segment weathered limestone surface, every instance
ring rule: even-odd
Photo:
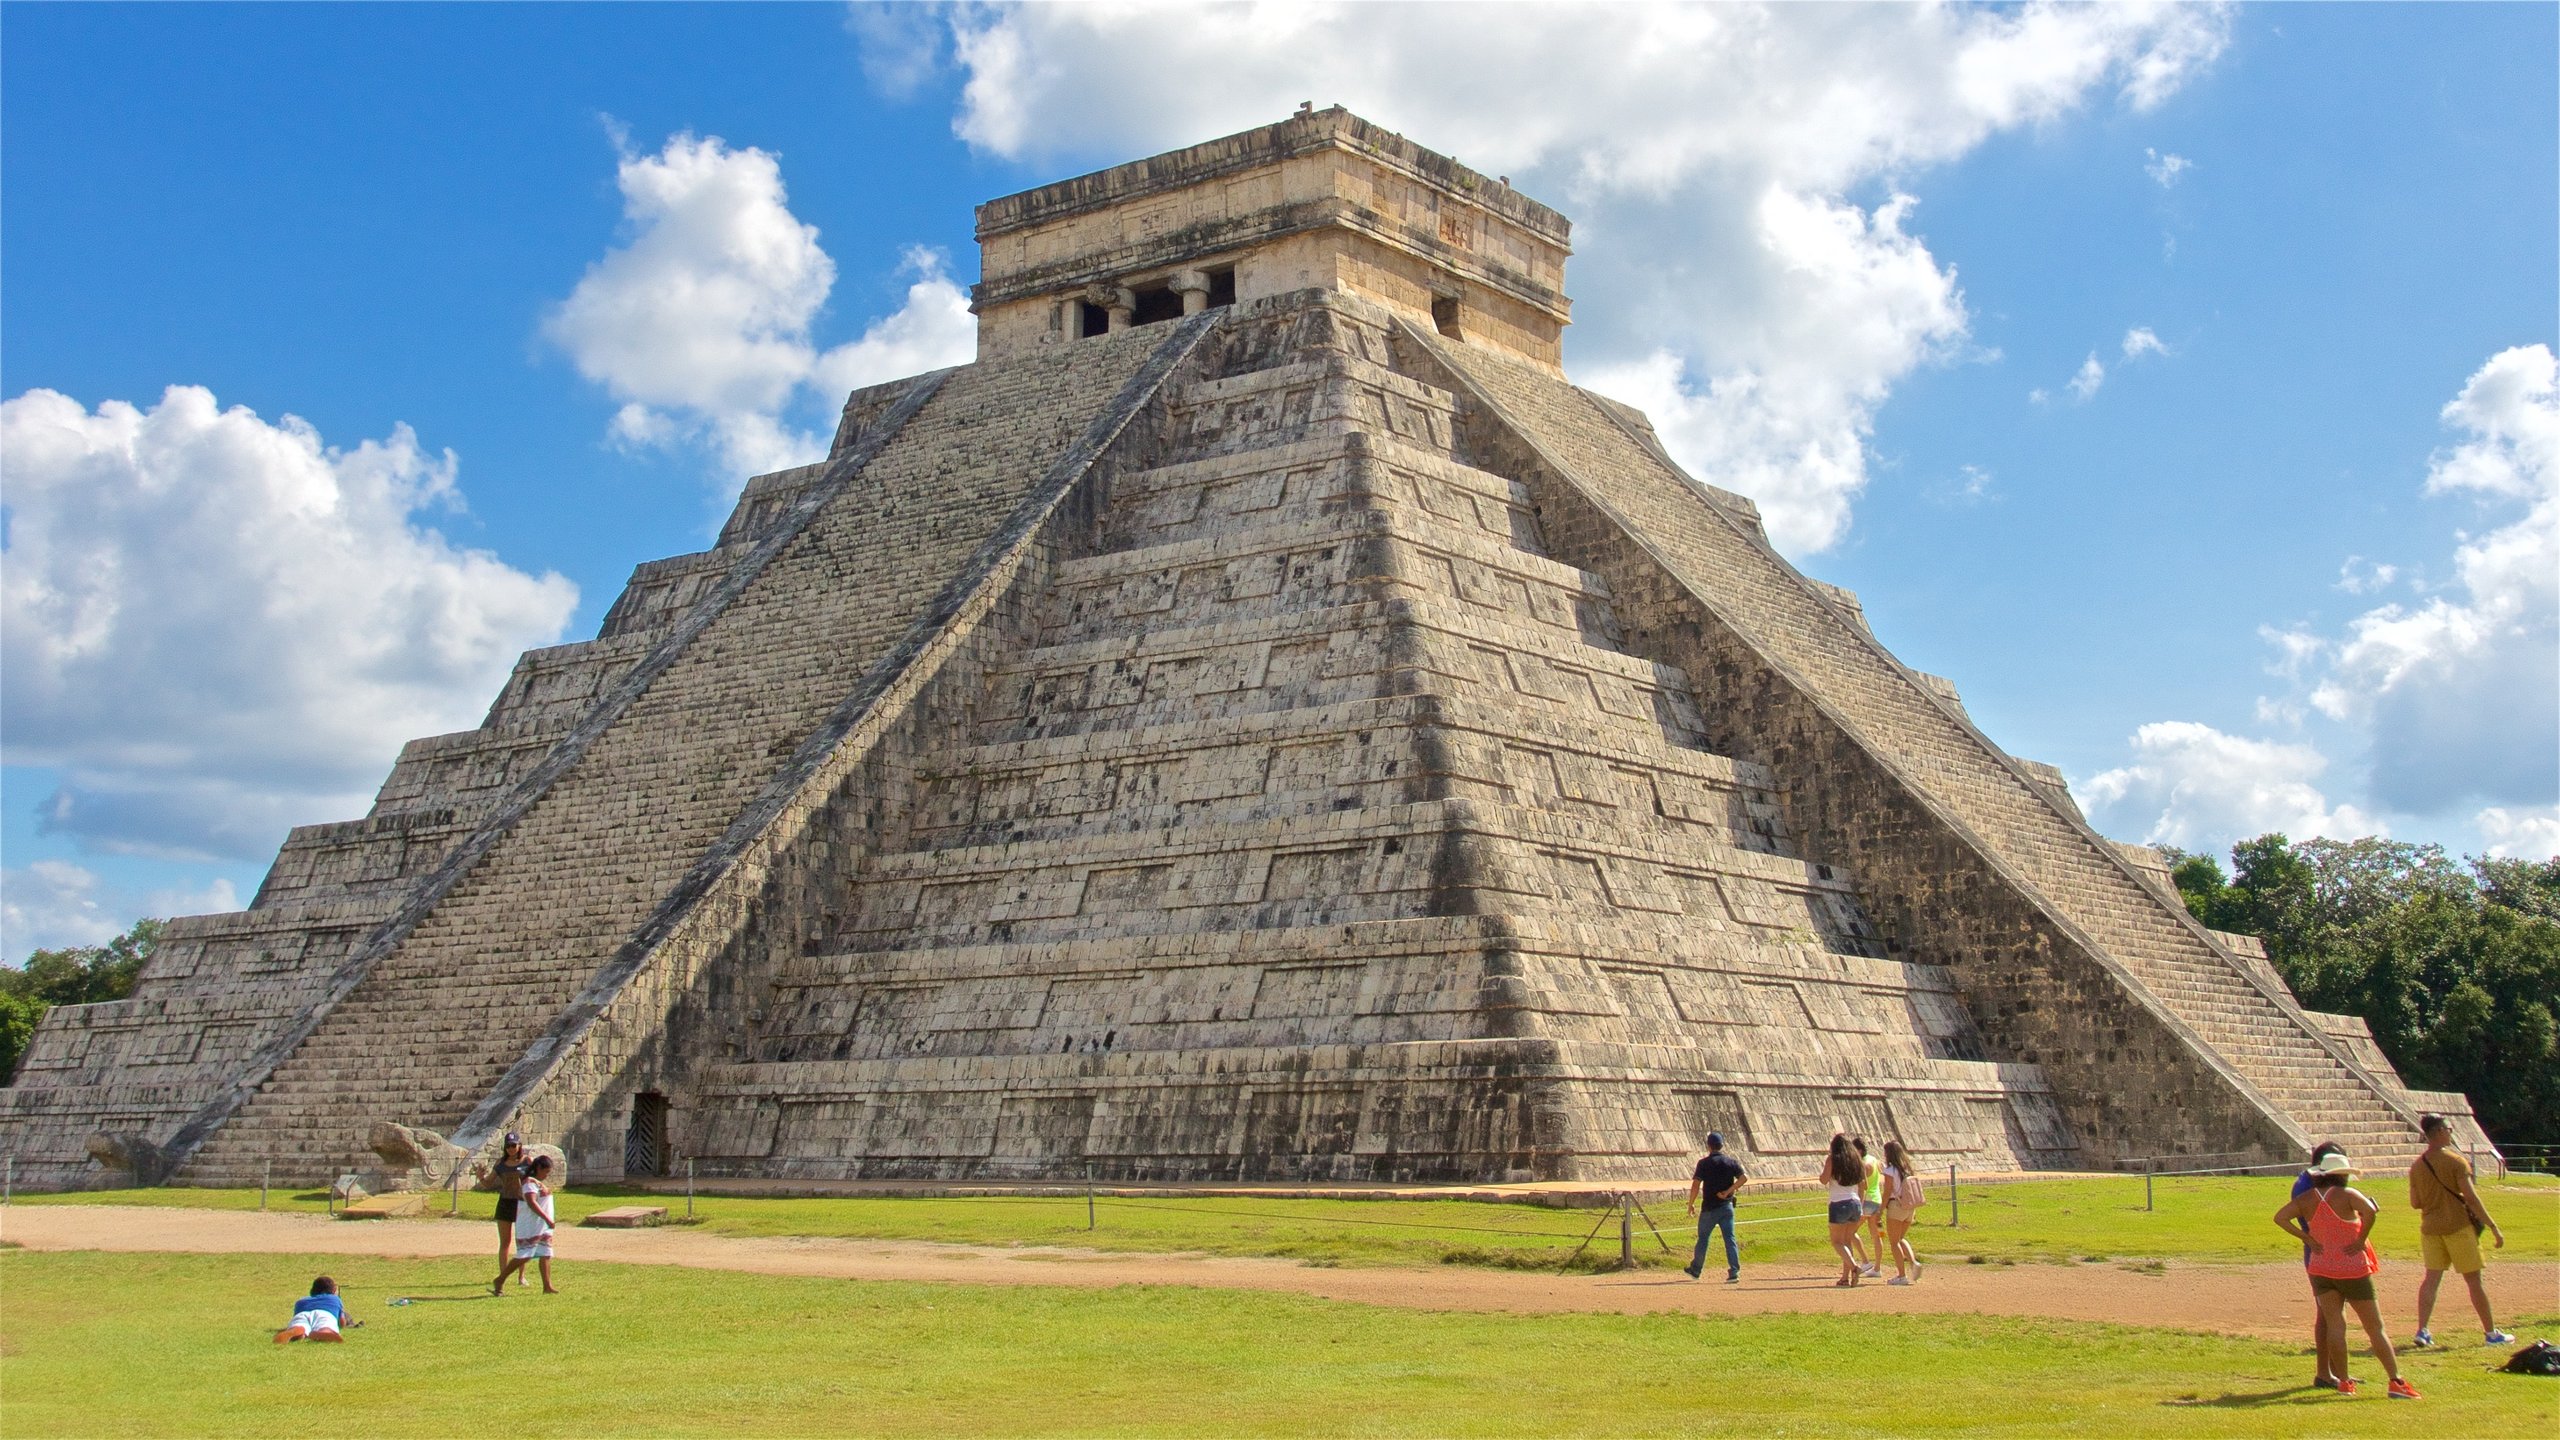
[[[828,462],[752,479],[712,548],[638,566],[595,639],[527,653],[478,729],[410,744],[365,819],[295,829],[248,911],[176,922],[132,1000],[53,1012],[0,1112],[22,1183],[313,1181],[356,1167],[390,1185],[449,1175],[511,1127],[598,1175],[693,1162],[705,1173],[779,1177],[1574,1178],[1674,1174],[1712,1129],[1755,1165],[1804,1168],[1838,1128],[1974,1169],[2285,1154],[2333,1137],[2370,1163],[2414,1148],[2413,1108],[2466,1108],[2401,1086],[2358,1023],[2301,1011],[2255,946],[2192,925],[2152,854],[2092,834],[2053,769],[2005,755],[1966,719],[1950,682],[1904,669],[1874,641],[1855,595],[1804,578],[1769,549],[1749,501],[1681,476],[1636,413],[1559,378],[1564,218],[1356,117],[1329,110],[983,206],[980,362],[851,396]]]
[[[1791,810],[1815,847],[1857,864],[1881,904],[1888,931],[1914,952],[1956,970],[1994,1038],[2018,1057],[2081,1073],[2067,1112],[2099,1155],[2193,1154],[2205,1137],[2274,1154],[2307,1148],[2311,1130],[2376,1158],[2415,1150],[2414,1116],[2396,1087],[2312,1022],[2272,976],[2241,962],[2050,793],[2050,783],[2009,758],[1764,543],[1707,505],[1644,432],[1557,381],[1491,354],[1448,347],[1406,324],[1404,339],[1457,371],[1487,406],[1486,443],[1550,474],[1557,497],[1553,528],[1602,570],[1641,590],[1646,636],[1696,669],[1750,678],[1752,694],[1716,711],[1718,741],[1765,756],[1793,779]]]
[[[776,866],[761,906],[658,1033],[681,1037],[618,1077],[619,1088],[675,1096],[676,1148],[710,1170],[771,1175],[1028,1174],[1080,1169],[1167,1177],[1601,1175],[1656,1169],[1718,1127],[1759,1156],[1808,1156],[1845,1122],[1981,1166],[2058,1162],[2077,1146],[2037,1068],[1992,1060],[1945,971],[1888,958],[1848,875],[1797,854],[1765,767],[1713,753],[1686,675],[1626,649],[1606,581],[1548,556],[1524,485],[1458,460],[1455,396],[1392,371],[1387,315],[1320,291],[1244,306],[1164,400],[1157,462],[1096,473],[1109,499],[1019,608],[1018,632],[929,703],[955,715],[887,746],[834,804],[847,817]],[[551,1118],[607,1150],[619,1110]]]

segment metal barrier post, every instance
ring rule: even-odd
[[[0,1205],[8,1204],[13,1196],[14,1180],[14,1154],[0,1161]]]
[[[2156,1170],[2156,1160],[2145,1160],[2145,1212],[2151,1212],[2154,1207],[2153,1183]]]
[[[1088,1232],[1093,1231],[1096,1227],[1096,1217],[1094,1187],[1094,1166],[1089,1162],[1087,1168],[1086,1185],[1085,1189],[1088,1208]]]
[[[1960,1193],[1957,1186],[1957,1166],[1951,1162],[1949,1169],[1950,1227],[1955,1228],[1960,1225]]]
[[[1634,1207],[1632,1192],[1622,1192],[1620,1196],[1621,1246],[1620,1269],[1632,1269],[1634,1265],[1632,1241],[1632,1226]]]
[[[449,1178],[450,1193],[449,1216],[458,1216],[460,1183],[462,1175],[462,1167],[457,1163]]]
[[[272,1161],[269,1159],[262,1161],[262,1172],[259,1209],[263,1211],[268,1210],[271,1181]]]
[[[693,1157],[687,1156],[686,1185],[686,1215],[689,1221],[694,1217],[695,1162]]]

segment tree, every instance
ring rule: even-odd
[[[129,997],[166,921],[147,917],[104,945],[33,951],[23,968],[0,968],[0,1083],[11,1081],[37,1024],[50,1006],[95,1003]]]
[[[2270,833],[2234,846],[2230,879],[2210,856],[2174,854],[2172,875],[2191,912],[2208,926],[2262,937],[2272,962],[2306,1007],[2364,1018],[2381,1048],[2412,1087],[2464,1091],[2492,1137],[2515,1143],[2560,1143],[2560,862],[2476,858],[2458,865],[2437,846],[2380,840],[2293,842]]]
[[[2560,857],[2540,862],[2519,859],[2481,857],[2471,862],[2480,889],[2486,900],[2524,914],[2560,920]]]

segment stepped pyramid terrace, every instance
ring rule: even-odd
[[[2416,1152],[2421,1108],[2468,1114],[2462,1097],[2408,1091],[2356,1020],[2304,1011],[2252,942],[2198,927],[2153,854],[2099,837],[2049,767],[2008,755],[1969,721],[1950,683],[1903,667],[1868,631],[1856,597],[1803,576],[1768,545],[1751,502],[1682,473],[1640,413],[1570,385],[1560,368],[1570,223],[1513,189],[1334,108],[984,204],[977,362],[853,393],[825,461],[752,479],[712,549],[639,565],[594,639],[527,653],[477,729],[410,742],[365,817],[295,828],[247,910],[174,922],[130,1000],[51,1011],[0,1111],[19,1185],[312,1183],[351,1169],[409,1183],[433,1156],[373,1142],[389,1122],[480,1151],[508,1127],[562,1147],[580,1179],[681,1169],[728,1176],[1498,1181],[1678,1176],[1713,1129],[1751,1164],[1808,1170],[1835,1129],[1900,1139],[1925,1162],[1982,1170],[2285,1160],[2328,1138],[2372,1163]]]

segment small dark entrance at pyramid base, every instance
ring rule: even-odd
[[[662,1176],[667,1170],[668,1101],[664,1095],[656,1092],[644,1092],[635,1096],[624,1146],[624,1169],[626,1176]]]

